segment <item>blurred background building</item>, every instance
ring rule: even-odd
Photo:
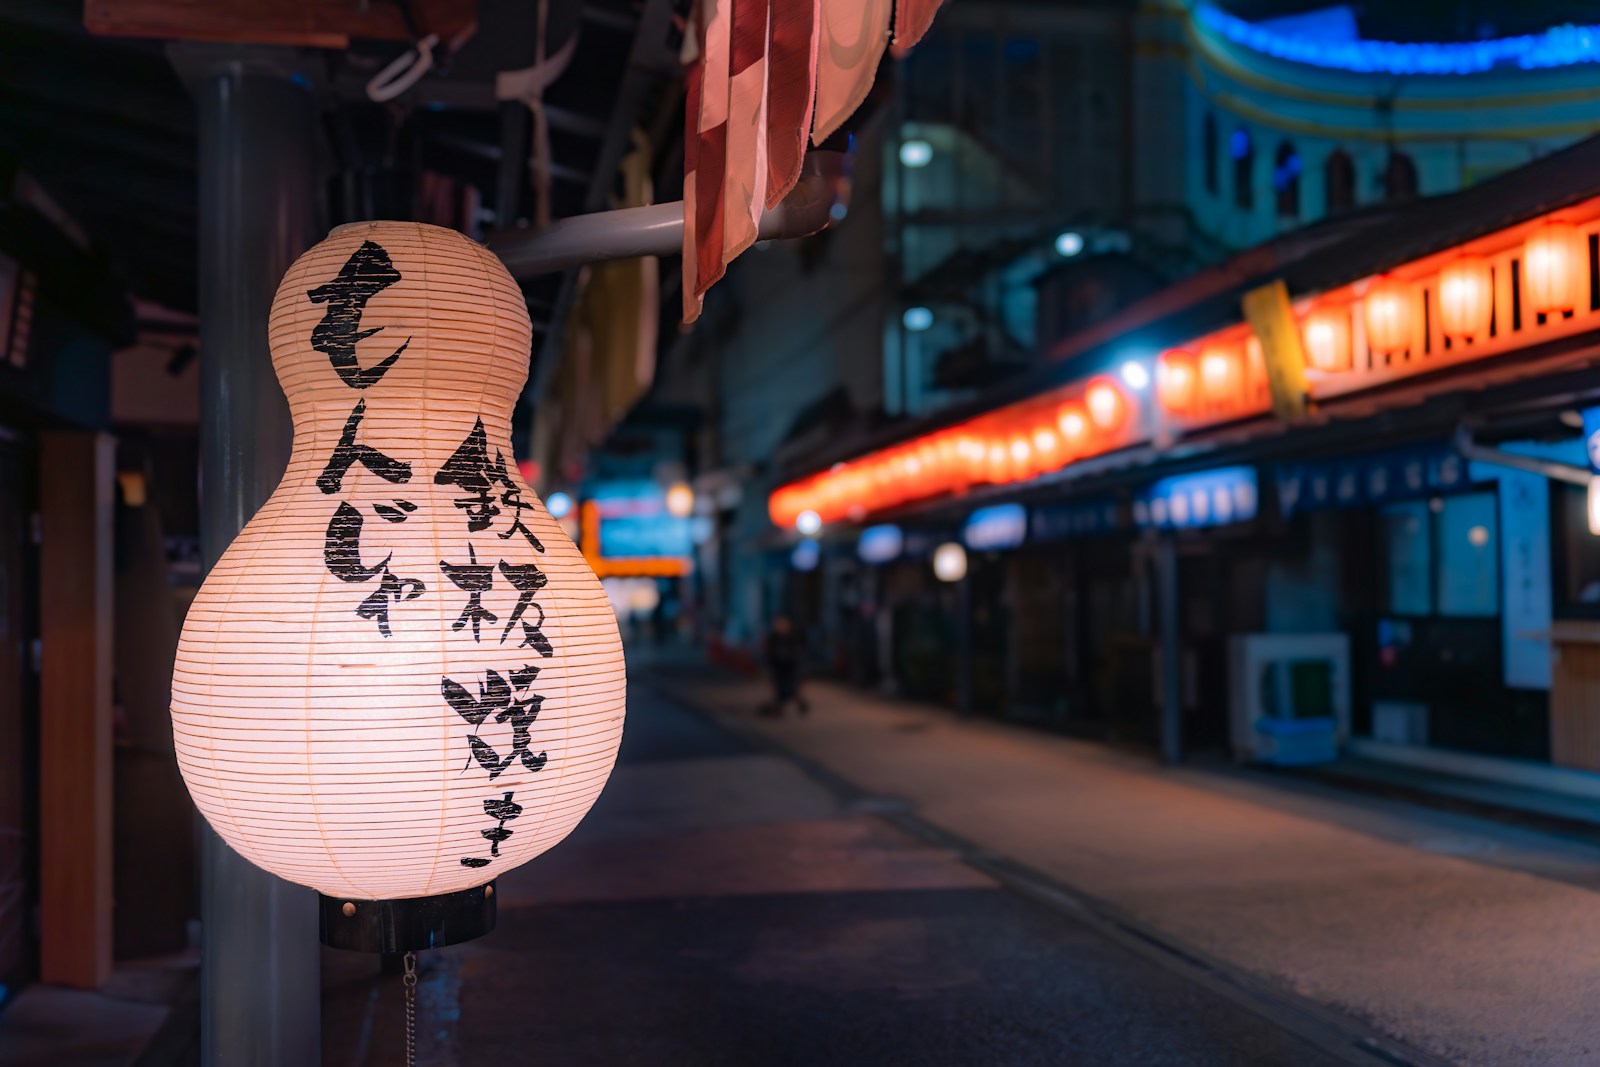
[[[1600,524],[1589,498],[1600,332],[1600,35],[1586,4],[1421,3],[1353,7],[1267,0],[952,0],[915,53],[885,60],[870,99],[830,146],[849,150],[848,190],[821,235],[759,244],[732,266],[691,328],[679,325],[681,266],[670,256],[522,277],[536,338],[517,434],[523,468],[590,557],[636,642],[692,647],[749,670],[777,613],[798,622],[811,670],[982,715],[1163,751],[1310,764],[1346,754],[1593,798],[1600,784]],[[316,26],[267,3],[208,13],[159,0],[28,0],[0,16],[0,997],[35,978],[94,988],[118,961],[178,951],[194,942],[196,847],[169,829],[193,817],[172,761],[166,692],[179,623],[209,557],[201,427],[223,397],[253,391],[216,371],[264,340],[201,336],[246,288],[231,264],[267,269],[336,223],[379,216],[434,222],[483,238],[508,257],[550,219],[682,197],[685,2],[551,2],[542,32],[529,5],[492,0],[330,5]],[[300,178],[267,218],[247,219],[227,193],[271,165]],[[52,913],[51,878],[71,876],[97,888]],[[407,78],[433,37],[433,65]]]

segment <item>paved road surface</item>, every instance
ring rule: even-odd
[[[421,1065],[623,1065],[875,1067],[894,1065],[1287,1065],[1313,1067],[1342,1062],[1152,953],[1008,889],[943,848],[920,840],[860,804],[851,805],[782,756],[761,752],[647,689],[634,685],[621,763],[598,807],[567,843],[501,881],[500,929],[476,943],[425,955],[420,995]],[[399,983],[358,954],[328,952],[325,970],[325,1066],[346,1067],[399,1063]]]
[[[1247,977],[1258,989],[1321,1005],[1440,1060],[1483,1067],[1580,1067],[1600,1060],[1600,850],[1595,843],[1229,769],[1162,771],[1150,760],[999,723],[957,720],[946,712],[820,683],[810,690],[814,711],[808,719],[758,720],[748,713],[760,687],[722,675],[681,669],[657,671],[659,682],[873,796],[898,799],[920,821],[1027,866],[1174,945]]]

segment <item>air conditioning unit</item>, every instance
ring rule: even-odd
[[[1305,634],[1235,634],[1229,641],[1230,737],[1235,759],[1279,765],[1303,765],[1332,761],[1349,733],[1350,701],[1349,637],[1342,633],[1313,633]]]

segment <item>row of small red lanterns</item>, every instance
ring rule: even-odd
[[[1132,417],[1132,400],[1112,377],[1102,376],[1089,380],[1081,395],[1060,403],[1029,402],[1008,407],[951,428],[844,464],[775,491],[769,499],[769,515],[779,527],[794,524],[804,512],[813,512],[822,523],[855,518],[898,505],[983,484],[1008,484],[1026,480],[1116,447]]]
[[[809,510],[825,523],[984,483],[1003,484],[1025,480],[1124,443],[1120,434],[1129,417],[1130,400],[1113,378],[1091,378],[1080,397],[1055,405],[1032,402],[1012,406],[954,428],[845,464],[774,492],[768,505],[772,520],[785,527]],[[1243,325],[1211,336],[1193,346],[1163,352],[1155,367],[1156,401],[1166,413],[1183,418],[1230,416],[1266,409],[1270,398],[1261,345]],[[1384,275],[1368,284],[1357,301],[1321,298],[1304,315],[1299,326],[1309,368],[1327,375],[1354,369],[1353,317],[1359,304],[1366,345],[1376,359],[1403,356],[1413,346],[1420,293],[1415,282]],[[1578,305],[1587,262],[1585,239],[1575,224],[1548,219],[1536,227],[1524,243],[1521,261],[1524,304],[1530,314],[1551,316],[1573,311]],[[1440,267],[1435,287],[1436,311],[1441,333],[1453,342],[1480,342],[1488,338],[1493,320],[1494,275],[1485,256],[1463,252]]]

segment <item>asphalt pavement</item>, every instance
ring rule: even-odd
[[[1256,995],[1208,966],[1086,912],[1048,885],[1030,885],[984,856],[906,824],[905,812],[844,787],[743,731],[725,729],[635,680],[619,768],[595,809],[567,842],[500,881],[500,927],[477,942],[423,955],[418,1004],[418,1064],[441,1065],[783,1065],[885,1067],[889,1065],[1289,1065],[1309,1067],[1362,1060],[1324,1042],[1327,1020],[1295,1016],[1294,1004]],[[400,982],[365,955],[329,951],[325,957],[324,1065],[350,1067],[402,1063]]]

